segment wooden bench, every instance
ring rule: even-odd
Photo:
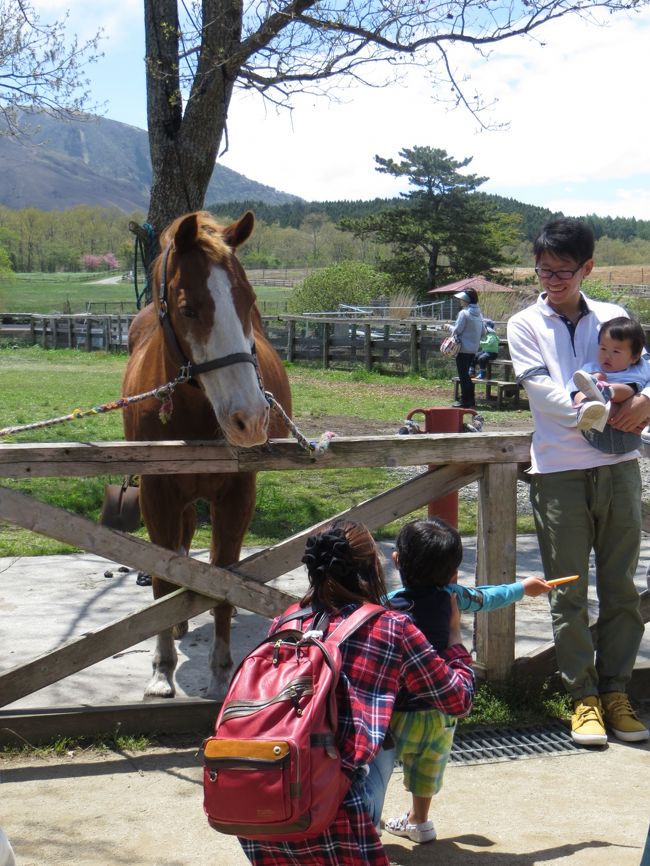
[[[520,395],[523,390],[523,386],[514,381],[509,381],[490,379],[481,379],[473,378],[474,386],[485,386],[485,396],[486,402],[496,398],[496,408],[500,410],[503,406],[504,400],[512,400],[514,403],[514,408],[520,408]],[[460,381],[458,377],[453,377],[454,387],[454,401],[460,401]],[[493,390],[496,390],[496,394],[493,394]]]
[[[513,362],[508,359],[498,358],[492,361],[488,361],[486,369],[488,379],[492,379],[509,382],[514,381],[514,375]]]

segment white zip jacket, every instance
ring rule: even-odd
[[[566,383],[576,371],[597,358],[598,332],[601,324],[617,316],[629,317],[627,311],[618,305],[592,300],[581,294],[582,303],[585,311],[575,326],[573,336],[565,319],[544,302],[545,295],[541,293],[536,303],[512,316],[507,323],[507,336],[510,354],[517,380],[525,386],[535,427],[531,447],[531,473],[547,473],[595,467],[614,464],[637,458],[640,452],[635,451],[620,455],[612,455],[602,452],[590,445],[577,427],[577,414],[566,388]],[[641,392],[650,398],[650,386]]]

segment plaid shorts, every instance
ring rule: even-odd
[[[396,711],[392,714],[390,729],[396,744],[396,759],[402,762],[404,775],[404,786],[410,793],[420,797],[431,797],[441,790],[444,772],[451,752],[457,719],[436,710],[419,710],[411,712]]]

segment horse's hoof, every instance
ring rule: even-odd
[[[206,694],[206,698],[218,702],[222,702],[225,698],[230,681],[232,672],[232,668],[230,668],[226,671],[216,676],[212,675]]]
[[[145,689],[144,694],[144,698],[154,699],[167,698],[171,698],[175,697],[175,687],[173,683],[162,674],[158,673],[151,680]]]
[[[188,632],[188,621],[184,621],[174,625],[172,629],[173,638],[178,640],[184,637]]]

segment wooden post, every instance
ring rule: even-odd
[[[419,368],[418,347],[418,329],[417,324],[413,323],[410,327],[410,373],[417,373]]]
[[[517,467],[515,463],[503,464],[485,464],[483,478],[479,482],[476,579],[478,584],[492,584],[511,583],[516,577],[516,503]],[[515,654],[515,604],[500,610],[477,614],[477,667],[489,681],[504,681],[511,675]]]
[[[390,325],[384,325],[383,332],[383,348],[382,353],[383,361],[388,363],[389,359],[389,353],[390,331]]]
[[[73,348],[73,321],[72,316],[67,316],[67,344],[68,348]]]
[[[288,323],[286,357],[287,361],[293,362],[295,358],[295,339],[296,323],[294,319],[290,319]]]
[[[85,351],[90,352],[92,348],[91,344],[92,336],[92,329],[91,318],[87,317],[85,321]]]
[[[426,370],[428,338],[428,330],[426,324],[422,324],[421,326],[419,338],[420,364],[420,370]]]
[[[35,328],[34,318],[30,316],[29,322],[30,334],[31,345],[35,345],[37,341],[36,335]]]
[[[371,325],[366,323],[364,326],[364,361],[365,369],[369,371],[372,370],[372,357],[371,334]]]
[[[357,322],[352,322],[350,326],[350,354],[351,362],[356,362],[357,356]]]
[[[322,329],[322,365],[324,369],[328,369],[330,365],[329,347],[331,327],[329,322],[324,322]]]
[[[42,337],[42,348],[45,349],[48,347],[47,322],[47,320],[45,317],[41,317]]]

